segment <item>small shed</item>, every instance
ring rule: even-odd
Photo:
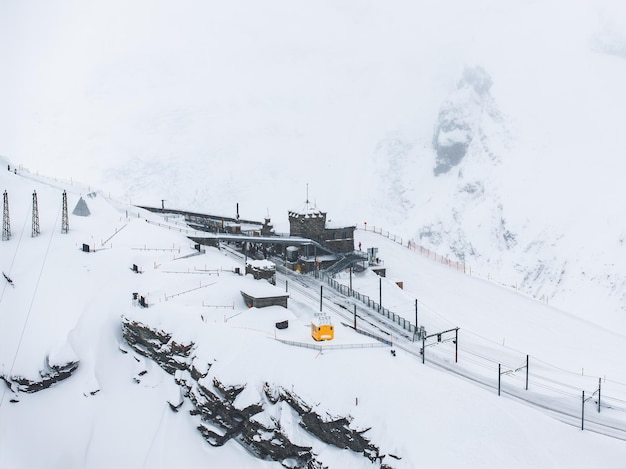
[[[252,307],[261,308],[269,306],[281,306],[287,309],[289,294],[278,288],[266,282],[257,282],[250,278],[251,281],[247,283],[245,287],[240,290],[241,294],[248,307]]]
[[[276,264],[268,260],[248,260],[246,264],[246,274],[252,274],[255,279],[266,279],[271,283],[275,285],[276,283]]]

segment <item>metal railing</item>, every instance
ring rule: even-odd
[[[301,342],[292,341],[280,339],[274,339],[277,341],[288,345],[317,350],[319,351],[332,350],[360,349],[363,348],[379,348],[388,346],[388,344],[382,343],[356,344],[330,344],[324,345],[316,344],[312,344]]]
[[[323,275],[323,278],[329,286],[345,296],[353,297],[376,312],[387,318],[407,331],[414,334],[416,331],[416,326],[398,314],[384,307],[379,303],[373,300],[367,295],[365,295],[340,283],[336,280],[329,276]]]

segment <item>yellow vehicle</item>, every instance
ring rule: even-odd
[[[334,338],[334,326],[331,324],[329,316],[323,316],[318,318],[318,324],[311,322],[311,334],[314,340],[318,341],[331,340]]]

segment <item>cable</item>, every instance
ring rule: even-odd
[[[8,379],[11,379],[12,374],[22,343],[25,332],[30,316],[39,285],[46,262],[54,234],[61,210],[59,210],[54,224],[46,250],[40,271],[36,283],[23,327],[19,338],[17,347],[9,372]],[[6,388],[5,388],[0,399],[0,408],[2,407],[6,393]]]
[[[28,218],[28,213],[31,209],[30,208],[27,210],[27,214],[24,218],[24,224],[20,233],[20,237],[19,237],[17,245],[15,249],[14,255],[9,268],[8,273],[10,276],[19,249],[25,228]],[[6,282],[2,291],[2,295],[0,295],[0,304],[2,301],[6,288]]]
[[[562,368],[544,361],[536,357],[532,356],[529,356],[534,359],[533,360],[560,371],[566,373],[578,376],[579,377],[585,379],[593,379],[597,381],[599,377],[598,376],[586,375],[581,375],[580,373]]]

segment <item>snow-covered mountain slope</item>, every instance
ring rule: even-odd
[[[286,211],[302,203],[308,182],[312,199],[336,221],[380,226],[469,265],[475,270],[607,327],[618,327],[626,305],[625,282],[622,163],[625,150],[622,117],[626,104],[623,84],[626,80],[626,11],[618,0],[548,1],[505,4],[496,0],[418,2],[403,0],[394,3],[320,2],[304,6],[277,0],[267,3],[179,2],[175,5],[117,1],[97,2],[87,8],[69,1],[51,5],[8,1],[1,5],[0,33],[7,48],[0,49],[0,61],[10,73],[0,76],[0,153],[36,172],[83,180],[127,202],[200,210],[233,216],[238,202],[242,217],[261,219],[269,213],[278,229],[286,230]]]
[[[0,294],[0,373],[13,384],[13,391],[3,386],[0,404],[0,466],[5,467],[207,467],[283,467],[257,458],[248,451],[272,440],[274,449],[288,441],[312,451],[316,461],[330,468],[372,467],[372,462],[362,453],[329,445],[304,428],[297,410],[304,408],[328,422],[347,418],[347,428],[361,432],[380,452],[387,467],[621,467],[624,442],[568,425],[495,391],[421,363],[418,357],[397,346],[395,356],[376,342],[340,325],[342,318],[329,311],[337,328],[333,345],[362,345],[366,348],[317,350],[295,347],[274,340],[283,339],[314,345],[309,329],[319,302],[301,296],[290,282],[289,308],[248,309],[239,291],[254,281],[234,273],[240,262],[213,247],[198,255],[176,219],[168,221],[130,206],[119,205],[77,183],[66,184],[30,174],[1,171],[0,183],[10,198],[11,239],[0,242],[0,266],[14,284],[4,281]],[[358,231],[364,246],[377,245],[390,277],[385,279],[383,304],[412,319],[413,296],[419,297],[421,321],[431,332],[449,324],[462,326],[460,366],[474,367],[471,352],[510,358],[518,348],[533,355],[531,392],[578,412],[578,387],[557,392],[538,386],[540,370],[548,369],[557,383],[591,385],[603,372],[605,396],[621,396],[626,380],[614,352],[626,341],[623,334],[605,331],[558,311],[559,321],[552,320],[547,306],[489,282],[470,277],[372,233]],[[212,447],[199,432],[224,434],[223,418],[255,411],[249,427],[263,429],[253,444],[237,433],[222,446]],[[48,371],[71,362],[78,365],[70,376],[37,393],[14,392],[28,380],[36,383]],[[368,273],[354,276],[354,286],[375,297],[376,284]],[[41,235],[31,237],[32,190],[37,192]],[[208,397],[230,411],[214,421],[198,410],[209,405]],[[62,191],[68,191],[69,232],[60,232]],[[146,341],[132,348],[124,324],[134,323]],[[449,361],[449,345],[428,349],[428,358]],[[82,194],[92,215],[82,218],[71,213]],[[603,415],[620,415],[617,402],[603,409]],[[132,298],[137,291],[151,306],[143,309]],[[582,348],[587,331],[594,339],[593,346]],[[581,365],[593,376],[573,377]],[[289,320],[288,329],[276,330],[276,321]],[[396,288],[395,280],[405,280],[405,291]],[[512,377],[504,389],[515,387]],[[506,336],[506,348],[497,343]],[[299,460],[281,460],[287,466]],[[492,362],[487,375],[497,370]]]

